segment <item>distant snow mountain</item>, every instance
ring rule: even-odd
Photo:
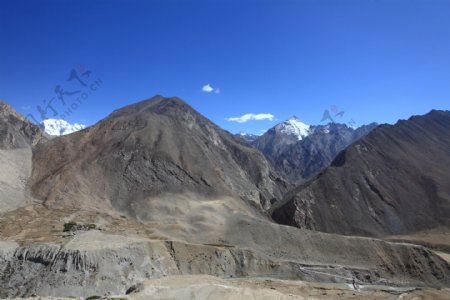
[[[69,134],[83,129],[86,128],[86,125],[76,123],[72,124],[71,124],[66,121],[62,119],[47,119],[43,121],[42,120],[41,125],[46,133],[52,136],[59,136]]]
[[[275,126],[275,131],[282,134],[287,135],[295,136],[299,141],[308,136],[310,132],[311,126],[306,124],[302,122],[295,116],[293,116],[293,117]]]
[[[241,132],[237,134],[234,135],[241,138],[242,138],[248,142],[250,142],[250,143],[256,140],[259,136],[259,135],[249,133]]]
[[[350,127],[344,124],[332,123],[325,125],[308,125],[301,122],[296,116],[274,126],[265,133],[254,140],[252,144],[264,154],[272,163],[280,174],[293,183],[301,183],[313,176],[329,165],[339,152],[343,150],[352,143],[364,136],[378,125],[374,123],[357,128]]]
[[[312,131],[313,126],[308,125],[302,122],[295,116],[277,125],[272,129],[281,137],[290,139],[294,142],[299,141],[308,136]],[[234,136],[242,138],[248,142],[252,143],[256,141],[262,134],[258,135],[244,132],[240,132]]]

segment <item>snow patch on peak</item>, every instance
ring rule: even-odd
[[[276,128],[280,133],[288,135],[294,135],[300,140],[309,135],[311,127],[311,126],[306,124],[302,122],[296,117],[295,116],[291,118],[280,124],[276,126]]]
[[[41,125],[46,133],[53,136],[59,136],[69,134],[83,129],[86,128],[86,125],[76,123],[72,124],[71,124],[66,121],[62,119],[47,119],[43,121],[42,120]]]
[[[239,132],[237,135],[246,140],[250,142],[254,141],[255,140],[259,137],[259,135],[250,133],[243,132]]]

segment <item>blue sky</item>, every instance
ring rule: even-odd
[[[42,1],[0,0],[0,97],[11,104],[24,114],[31,114],[39,121],[40,115],[36,108],[50,102],[59,117],[76,103],[76,109],[64,116],[68,121],[92,124],[119,107],[159,94],[180,97],[217,124],[232,132],[244,131],[258,133],[293,115],[310,124],[319,124],[325,109],[346,112],[340,121],[347,122],[352,119],[359,125],[374,121],[391,123],[414,114],[423,114],[432,109],[450,109],[450,1],[422,0],[369,0],[227,1],[223,0],[199,1],[106,1]],[[273,119],[252,120],[242,123],[226,120],[250,113],[272,115]],[[208,83],[214,91],[208,92],[201,90]],[[56,113],[47,108],[47,118]],[[63,93],[64,103],[56,96]],[[84,100],[75,101],[84,93]],[[73,69],[72,80],[67,81]]]

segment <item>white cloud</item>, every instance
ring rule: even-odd
[[[273,115],[269,113],[264,113],[258,114],[248,113],[238,117],[231,117],[226,119],[227,121],[231,121],[240,123],[244,123],[249,121],[252,120],[260,121],[261,120],[270,120],[270,121],[274,120],[274,115]]]
[[[209,84],[207,84],[202,87],[202,91],[208,93],[213,93],[218,94],[220,93],[220,89],[218,88],[214,88]]]
[[[203,92],[210,93],[214,91],[214,88],[209,84],[207,84],[203,86],[202,89]]]

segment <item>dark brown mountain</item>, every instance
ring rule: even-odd
[[[286,196],[282,203],[273,209],[273,218],[280,223],[327,232],[354,235],[379,236],[408,233],[440,226],[450,226],[450,111],[432,111],[426,115],[412,117],[408,120],[403,120],[394,125],[384,125],[377,128],[369,134],[340,153],[329,167],[314,179],[300,186]]]
[[[152,203],[151,199],[189,194],[191,198],[229,196],[242,199],[256,208],[268,208],[271,202],[275,202],[280,199],[287,186],[271,168],[264,156],[251,146],[223,130],[198,113],[180,99],[158,96],[114,111],[110,116],[91,127],[76,133],[54,139],[36,149],[34,156],[32,192],[36,197],[45,201],[48,206],[67,204],[76,206],[101,208],[110,205],[119,211],[135,215],[144,211],[142,205]]]

